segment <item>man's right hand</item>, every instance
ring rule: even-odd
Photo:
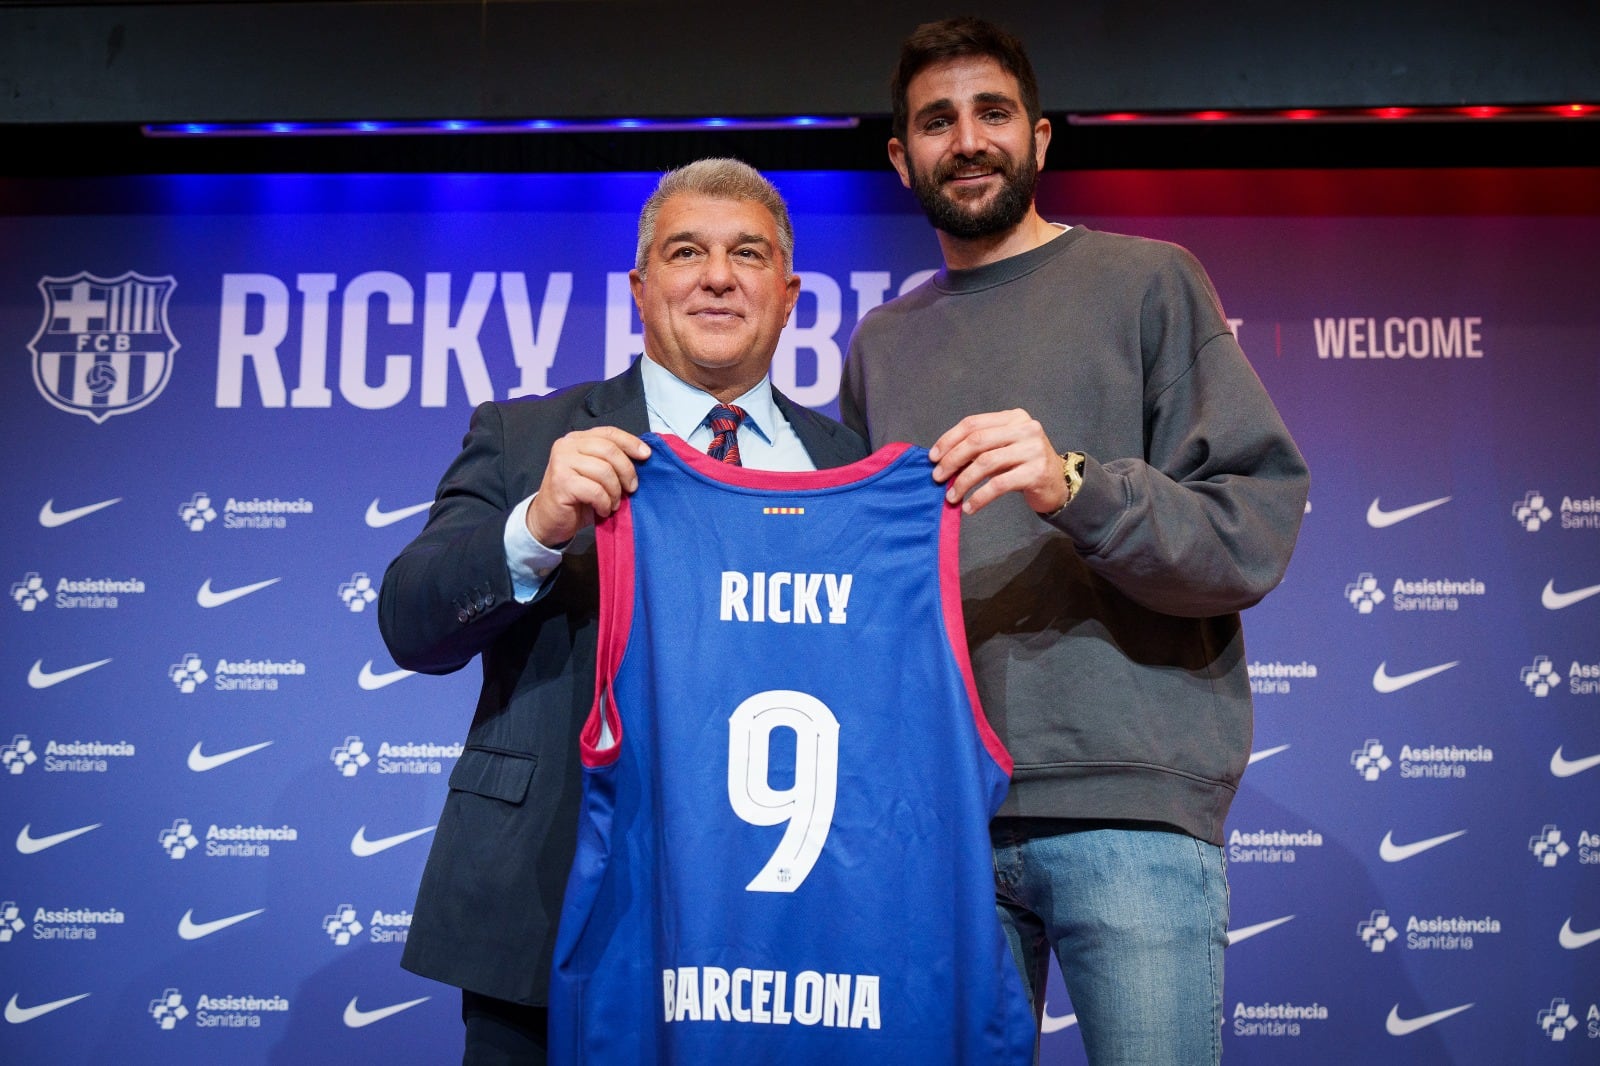
[[[624,494],[633,492],[639,483],[633,463],[649,458],[650,448],[639,437],[613,426],[567,433],[554,444],[539,490],[527,511],[526,528],[539,543],[551,548],[562,546],[598,517],[608,516],[617,508]]]
[[[929,448],[929,456],[936,464],[932,477],[940,484],[949,483],[947,502],[962,504],[964,513],[974,514],[1006,492],[1019,492],[1034,511],[1045,516],[1057,512],[1067,501],[1067,485],[1062,473],[1062,461],[1040,423],[1023,409],[969,415],[945,433]]]

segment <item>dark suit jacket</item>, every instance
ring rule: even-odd
[[[611,425],[639,434],[650,429],[638,364],[614,379],[581,385],[539,400],[481,404],[474,412],[462,450],[444,476],[424,530],[387,568],[379,603],[380,630],[397,665],[443,675],[481,656],[484,683],[425,868],[401,965],[418,974],[494,997],[536,1006],[546,1003],[556,924],[575,847],[581,794],[578,734],[593,699],[598,589],[592,529],[576,537],[546,594],[529,605],[515,602],[503,546],[503,529],[511,508],[538,489],[551,445],[568,431]],[[858,435],[774,393],[778,404],[818,467],[839,466],[865,456],[868,448]]]

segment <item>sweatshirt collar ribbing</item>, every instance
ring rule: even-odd
[[[1007,283],[1032,272],[1065,252],[1090,230],[1081,225],[1074,225],[1071,229],[1038,247],[983,266],[967,269],[942,269],[931,279],[934,287],[939,291],[950,294],[972,293]]]

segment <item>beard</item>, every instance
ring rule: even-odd
[[[1013,229],[1026,217],[1033,203],[1038,171],[1032,152],[1025,153],[1014,163],[1002,155],[980,152],[971,157],[952,159],[935,168],[932,173],[919,173],[907,155],[906,162],[914,192],[927,218],[935,228],[957,238],[974,239],[997,235]],[[944,184],[959,170],[972,165],[993,166],[1002,178],[1002,187],[985,205],[971,207],[944,194]]]

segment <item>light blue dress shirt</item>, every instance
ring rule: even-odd
[[[805,447],[775,403],[770,382],[764,377],[756,386],[732,402],[747,413],[737,433],[742,465],[755,469],[797,471],[816,469]],[[694,448],[705,452],[714,436],[706,418],[719,401],[709,393],[687,383],[646,356],[641,356],[641,371],[650,427],[655,433],[677,435]],[[507,562],[517,602],[530,602],[541,593],[561,560],[561,550],[542,545],[527,531],[526,516],[532,495],[513,508],[505,524],[504,541]]]

